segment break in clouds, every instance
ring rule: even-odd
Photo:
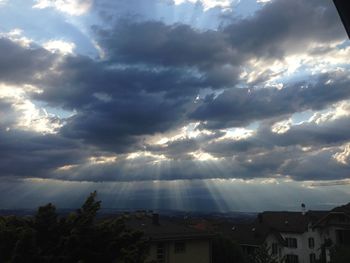
[[[77,27],[78,37],[88,42],[89,53],[79,49],[80,43],[68,43],[61,34],[46,40],[44,34],[31,38],[26,30],[11,29],[0,33],[0,176],[7,179],[40,178],[85,182],[214,179],[239,179],[272,178],[305,181],[348,179],[350,170],[350,82],[348,60],[350,47],[336,10],[331,1],[307,0],[277,0],[255,4],[256,10],[250,14],[240,15],[236,10],[236,1],[229,1],[223,7],[207,1],[197,2],[150,1],[149,6],[162,6],[166,10],[193,7],[202,17],[215,18],[216,27],[199,26],[190,22],[154,18],[138,13],[136,6],[140,1],[131,1],[129,7],[135,5],[135,10],[128,10],[123,15],[123,2],[95,1],[37,1],[28,7],[27,13],[53,14],[67,23],[67,32],[75,32],[72,27]],[[0,11],[12,5],[9,0],[0,6]],[[78,28],[84,22],[84,29]]]

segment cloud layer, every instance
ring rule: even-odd
[[[23,43],[3,33],[0,39],[0,82],[4,90],[0,95],[0,167],[2,178],[50,178],[58,180],[99,182],[106,181],[142,181],[165,180],[282,178],[301,181],[347,179],[349,172],[349,103],[350,91],[349,68],[340,55],[348,51],[348,42],[335,9],[329,1],[276,0],[264,4],[252,16],[240,18],[234,15],[234,9],[225,11],[225,24],[215,29],[204,29],[181,23],[170,24],[163,21],[135,19],[131,16],[109,17],[97,8],[104,3],[95,3],[96,13],[111,23],[94,23],[89,29],[91,40],[105,56],[98,58],[75,52],[79,44],[61,39]],[[72,15],[86,14],[93,5],[91,1],[38,1],[34,7],[42,9],[52,7]],[[312,57],[334,58],[327,66],[314,65]],[[210,2],[203,4],[209,8]]]

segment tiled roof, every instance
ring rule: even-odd
[[[259,214],[255,222],[248,224],[234,224],[226,222],[219,225],[218,224],[217,231],[237,241],[240,245],[258,246],[264,243],[268,235],[274,235],[280,243],[285,243],[280,233],[302,233],[306,231],[309,223],[313,224],[329,213],[326,211],[309,211],[304,215],[300,212],[264,212]]]
[[[209,239],[215,236],[207,231],[200,230],[186,226],[177,222],[173,222],[170,220],[162,218],[159,220],[159,224],[153,224],[152,217],[147,215],[148,216],[138,217],[131,216],[126,219],[126,225],[132,229],[142,231],[146,237],[152,240],[178,240],[201,239]]]
[[[238,224],[224,223],[219,226],[218,227],[218,232],[237,241],[239,243],[243,245],[258,246],[262,244],[265,240],[269,232],[269,230],[265,225],[245,224]]]
[[[307,211],[304,216],[302,212],[264,212],[259,215],[257,221],[261,220],[261,224],[262,223],[268,226],[271,230],[275,230],[279,232],[296,233],[304,233],[307,229],[309,224],[313,224],[328,214],[330,212],[324,211]]]
[[[348,204],[334,208],[332,211],[333,212],[343,212],[349,215],[350,217],[350,203],[348,203]]]

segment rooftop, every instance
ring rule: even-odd
[[[171,220],[168,218],[159,218],[155,220],[154,215],[146,214],[136,216],[131,214],[126,222],[126,223],[131,229],[142,231],[146,236],[152,240],[179,240],[208,239],[213,237],[213,234],[205,230],[199,230]]]

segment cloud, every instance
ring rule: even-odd
[[[61,40],[51,40],[49,41],[44,43],[43,46],[46,49],[54,53],[55,52],[59,52],[63,54],[73,54],[73,52],[75,48],[76,47],[74,43],[68,42]]]
[[[229,63],[229,60],[236,56],[227,44],[225,37],[221,32],[210,30],[203,32],[194,29],[190,26],[182,24],[167,25],[162,22],[152,21],[138,22],[134,22],[126,20],[120,20],[112,30],[107,30],[98,28],[94,29],[99,38],[100,45],[105,48],[107,55],[111,59],[121,60],[130,63],[144,63],[167,66],[183,66],[210,67],[215,64]]]
[[[29,85],[25,85],[21,87],[1,85],[0,83],[1,92],[0,90],[0,101],[5,102],[5,105],[10,105],[10,108],[3,114],[8,116],[6,118],[12,118],[12,125],[7,125],[6,128],[8,130],[14,128],[24,130],[29,130],[38,132],[43,133],[56,133],[63,125],[64,121],[52,114],[48,114],[44,108],[40,108],[35,105],[26,95],[26,91],[37,92],[41,92],[38,88]]]
[[[0,109],[7,113],[0,113],[1,170],[4,176],[43,178],[74,181],[112,181],[221,179],[284,178],[298,180],[337,179],[345,179],[348,173],[346,144],[350,141],[346,101],[350,98],[348,70],[341,54],[348,54],[348,47],[334,56],[332,49],[338,49],[345,36],[336,12],[329,2],[279,0],[263,5],[253,16],[235,19],[214,30],[195,28],[189,25],[152,21],[126,19],[110,19],[117,22],[93,27],[91,31],[98,47],[104,52],[103,58],[97,59],[74,52],[74,44],[52,39],[41,46],[32,41],[25,44],[19,32],[0,36],[0,81],[4,87],[19,87],[25,92],[15,97],[1,96]],[[35,8],[53,8],[76,15],[88,12],[91,2],[39,1]],[[306,60],[308,65],[314,55],[320,60],[324,54],[337,59],[330,62],[334,67],[327,73],[321,69],[312,73],[305,70],[304,75],[286,78],[287,74],[295,74]],[[67,110],[76,114],[64,119],[43,112],[44,107]],[[293,114],[317,110],[312,119],[296,124],[293,119]],[[292,58],[300,55],[304,60],[295,62]],[[283,73],[268,66],[278,65]],[[342,107],[334,106],[341,101],[345,103]],[[31,90],[24,87],[36,87],[39,91]]]
[[[17,28],[14,29],[6,33],[0,33],[0,37],[2,38],[6,38],[18,44],[23,47],[28,48],[32,44],[32,40],[22,35],[23,31],[21,29]]]
[[[265,3],[270,2],[273,0],[257,0],[258,3]]]
[[[39,76],[50,68],[56,59],[55,55],[42,48],[35,46],[24,46],[9,39],[8,38],[0,37],[0,50],[3,50],[0,54],[0,82],[17,83],[33,83],[35,78]]]
[[[350,144],[346,144],[342,147],[341,147],[340,151],[336,153],[333,155],[334,159],[340,163],[345,165],[349,164],[350,150]]]
[[[342,116],[338,118],[320,123],[318,123],[313,120],[303,122],[299,124],[289,124],[289,129],[282,132],[274,130],[275,123],[273,122],[262,123],[253,135],[246,138],[238,139],[234,139],[224,136],[216,140],[211,141],[201,146],[205,151],[219,157],[230,157],[236,155],[263,152],[271,150],[277,147],[300,147],[304,152],[340,145],[350,140],[350,138],[345,131],[349,128],[349,116]]]
[[[178,5],[182,4],[186,2],[197,3],[201,3],[199,4],[203,5],[204,11],[206,11],[212,8],[218,7],[224,10],[230,10],[232,6],[233,2],[238,2],[235,0],[174,0],[174,2],[177,6]]]
[[[70,138],[83,139],[87,142],[102,147],[106,147],[111,150],[118,151],[123,149],[123,145],[136,141],[138,136],[147,135],[151,135],[157,132],[165,132],[176,124],[175,120],[181,118],[181,113],[183,110],[183,102],[175,100],[168,100],[160,96],[135,94],[131,97],[125,96],[121,96],[109,102],[96,102],[86,109],[79,112],[73,117],[67,121],[67,123],[61,130],[62,135]]]
[[[310,109],[318,110],[324,108],[333,103],[350,97],[350,93],[348,87],[350,83],[347,74],[342,71],[323,74],[308,82],[289,83],[283,89],[273,88],[234,88],[226,90],[216,97],[212,96],[207,96],[190,115],[192,119],[206,122],[205,126],[211,128],[240,127],[248,124],[254,121],[286,115],[304,111]],[[328,82],[329,78],[333,81]]]
[[[244,52],[260,57],[270,57],[281,58],[288,53],[299,52],[305,49],[309,45],[315,42],[321,43],[340,39],[345,40],[346,36],[344,31],[341,27],[340,19],[331,1],[325,1],[311,0],[306,2],[301,0],[292,1],[284,0],[278,0],[265,5],[256,12],[254,16],[245,18],[229,25],[223,31],[229,35],[229,40],[235,47]]]
[[[56,135],[42,135],[42,134],[29,131],[23,131],[16,129],[6,130],[0,129],[1,147],[0,154],[1,158],[0,167],[2,172],[0,177],[33,177],[44,178],[50,176],[51,170],[61,166],[78,163],[80,162],[85,154],[79,147],[79,143],[62,138]]]
[[[70,15],[77,16],[83,15],[89,11],[92,5],[93,1],[91,0],[36,0],[36,4],[32,7],[38,9],[53,8],[57,9],[59,11],[66,13]]]

